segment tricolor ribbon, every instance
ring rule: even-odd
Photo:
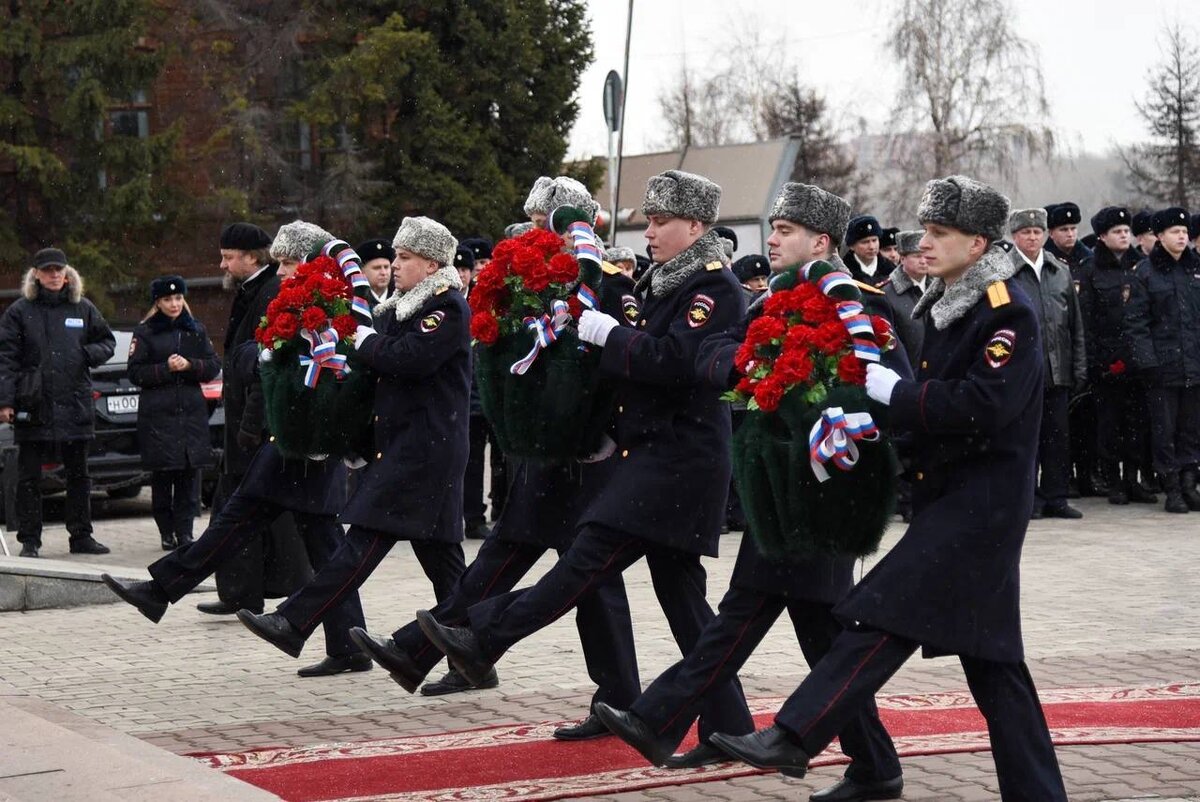
[[[304,384],[310,389],[315,389],[322,369],[332,370],[338,380],[350,372],[346,357],[335,352],[340,335],[328,324],[324,330],[317,332],[302,328],[299,333],[308,342],[310,349],[310,356],[301,355],[299,359],[300,365],[305,369]]]
[[[570,239],[574,256],[581,266],[580,276],[581,280],[576,295],[585,309],[595,310],[597,306],[597,299],[594,289],[590,287],[583,278],[585,271],[581,268],[585,262],[593,262],[598,272],[602,259],[597,239],[593,228],[585,222],[577,221],[568,226],[567,235]]]
[[[881,351],[876,339],[870,316],[865,313],[863,305],[860,300],[861,293],[855,280],[846,272],[839,270],[832,270],[817,278],[815,282],[823,294],[835,301],[838,316],[851,338],[854,356],[869,362],[879,362]],[[805,264],[801,269],[806,280],[813,281],[810,272],[816,261]]]
[[[844,413],[841,407],[829,407],[822,411],[820,419],[813,425],[809,438],[810,465],[819,482],[825,482],[831,477],[824,466],[831,461],[839,470],[850,471],[859,459],[858,441],[874,441],[879,439],[880,433],[869,413],[864,412]]]
[[[374,321],[369,302],[369,283],[361,269],[361,259],[349,244],[342,240],[334,239],[322,246],[322,254],[334,259],[343,273],[344,277],[351,287],[353,294],[351,302],[351,311],[360,325],[373,326]]]
[[[527,317],[523,320],[526,329],[534,333],[534,343],[530,353],[510,366],[510,372],[515,375],[524,375],[536,359],[541,350],[548,347],[557,339],[558,335],[571,319],[567,302],[555,299],[551,304],[551,313],[536,317]]]

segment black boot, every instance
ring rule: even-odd
[[[1180,472],[1181,491],[1185,502],[1190,511],[1200,511],[1200,491],[1197,490],[1197,472],[1191,468]]]
[[[176,542],[174,534],[169,532],[165,533],[160,533],[160,543],[163,551],[173,551],[176,546]]]
[[[1127,505],[1130,500],[1127,494],[1125,487],[1120,478],[1120,465],[1115,461],[1105,461],[1103,465],[1104,476],[1109,488],[1108,497],[1109,503],[1115,505]]]
[[[1188,513],[1189,509],[1182,492],[1179,473],[1167,473],[1161,477],[1166,496],[1164,508],[1167,513]]]
[[[1138,480],[1138,469],[1133,463],[1125,462],[1124,469],[1126,493],[1130,502],[1136,503],[1148,503],[1153,504],[1158,502],[1157,497],[1145,483]]]

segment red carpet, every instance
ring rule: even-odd
[[[759,773],[743,764],[724,764],[686,772],[651,768],[636,752],[613,737],[582,743],[555,742],[549,735],[561,721],[536,724],[495,726],[471,730],[353,743],[328,744],[297,748],[274,748],[231,754],[196,755],[198,760],[294,802],[413,802],[420,800],[547,800],[723,779]],[[1042,703],[1056,744],[1070,745],[1178,741],[1200,741],[1200,683],[1137,688],[1065,689],[1041,692]],[[902,757],[989,750],[986,726],[966,692],[882,697],[878,700],[882,716]],[[752,700],[757,726],[768,726],[782,698]],[[814,767],[847,761],[835,747],[815,759]],[[695,744],[694,731],[684,746]]]

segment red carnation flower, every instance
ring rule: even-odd
[[[812,337],[813,344],[823,353],[831,356],[836,355],[850,343],[849,335],[841,321],[835,320],[824,323],[814,330]]]
[[[781,379],[774,374],[757,383],[754,392],[754,398],[760,409],[766,412],[774,412],[778,407],[786,390]]]
[[[323,328],[329,317],[323,308],[312,306],[303,311],[301,318],[301,325],[310,331],[316,331]]]
[[[866,377],[865,362],[851,353],[840,358],[837,364],[837,372],[838,378],[843,384],[865,385]]]
[[[755,346],[767,343],[772,340],[783,336],[786,328],[784,322],[777,318],[763,315],[757,318],[749,325],[746,336],[746,342],[751,343]]]
[[[357,320],[353,315],[347,314],[335,316],[332,322],[332,326],[339,336],[339,340],[352,336],[357,330]]]
[[[582,303],[577,296],[573,295],[567,299],[568,310],[573,319],[578,320],[582,313],[583,309]]]
[[[565,253],[557,253],[550,258],[549,269],[552,281],[558,283],[568,283],[574,281],[578,275],[579,269],[578,263],[572,255]]]
[[[274,323],[274,333],[276,338],[286,340],[293,338],[298,333],[300,325],[300,320],[294,313],[286,312],[277,317]]]
[[[473,314],[471,318],[470,327],[471,336],[481,343],[488,345],[495,343],[499,336],[499,324],[495,316],[485,311]]]
[[[743,376],[738,382],[735,388],[736,392],[746,395],[752,395],[757,382],[749,377]]]

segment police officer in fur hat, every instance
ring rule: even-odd
[[[1147,256],[1157,242],[1157,237],[1152,228],[1152,211],[1143,209],[1132,215],[1131,230],[1134,242],[1134,247],[1138,255],[1139,259]]]
[[[730,473],[730,427],[728,407],[711,390],[699,386],[694,375],[695,354],[704,337],[723,331],[741,317],[745,304],[718,237],[709,229],[718,216],[721,188],[704,177],[672,169],[649,179],[642,211],[649,221],[646,233],[655,262],[635,287],[640,309],[637,327],[623,325],[617,317],[598,311],[585,311],[578,326],[580,339],[601,350],[601,370],[617,383],[613,474],[580,517],[578,534],[565,554],[539,581],[520,594],[498,597],[472,606],[465,626],[445,627],[427,611],[418,611],[417,620],[427,636],[469,680],[483,679],[505,651],[575,607],[585,590],[645,557],[672,632],[683,654],[691,650],[713,614],[705,598],[705,573],[699,557],[716,555]],[[748,731],[753,727],[734,678],[709,693],[701,715],[701,740],[716,730]],[[688,500],[680,500],[678,489],[690,488]]]
[[[851,219],[848,224],[845,237],[847,250],[843,253],[843,259],[851,275],[859,281],[876,287],[884,281],[895,267],[894,263],[880,257],[880,239],[882,229],[877,219],[870,215],[860,215]]]
[[[740,258],[734,263],[732,268],[735,275],[741,284],[745,293],[747,305],[751,303],[767,289],[767,281],[771,274],[770,260],[765,256],[760,254],[749,254]]]
[[[1046,251],[1069,267],[1074,281],[1078,279],[1077,274],[1085,258],[1090,254],[1090,250],[1079,241],[1078,228],[1081,222],[1081,212],[1079,206],[1071,201],[1049,205],[1044,208],[1047,217],[1046,226],[1049,236],[1044,245]]]
[[[1040,478],[1035,498],[1034,517],[1081,518],[1083,514],[1067,502],[1071,468],[1071,446],[1068,417],[1069,394],[1074,390],[1081,390],[1087,378],[1085,339],[1078,299],[1070,269],[1043,246],[1048,216],[1044,209],[1035,208],[1015,211],[1008,222],[1016,247],[1008,254],[1016,270],[1014,279],[1036,303],[1044,353],[1044,401],[1038,457]]]
[[[882,257],[895,265],[899,265],[901,258],[898,248],[898,236],[901,230],[896,227],[887,227],[881,229],[880,238],[880,247],[879,252]]]
[[[1086,335],[1089,378],[1097,397],[1095,406],[1098,456],[1110,503],[1122,506],[1131,502],[1156,503],[1158,499],[1138,481],[1138,472],[1149,467],[1145,462],[1146,444],[1143,429],[1148,418],[1144,389],[1135,378],[1124,309],[1132,294],[1135,267],[1140,258],[1132,242],[1131,215],[1127,208],[1111,206],[1101,209],[1090,221],[1098,240],[1092,254],[1084,263],[1080,282],[1079,299]]]
[[[731,582],[719,606],[719,615],[709,623],[695,648],[656,679],[627,711],[599,705],[598,712],[609,728],[654,764],[673,765],[668,757],[702,709],[709,688],[718,688],[734,676],[786,608],[807,662],[815,666],[840,629],[831,608],[852,586],[853,558],[814,557],[793,562],[766,557],[748,534],[742,538]],[[851,207],[841,198],[815,186],[789,182],[782,187],[771,212],[772,233],[767,242],[773,264],[782,267],[822,259],[838,261],[835,250],[844,232]],[[841,781],[811,797],[819,801],[898,798],[903,785],[898,757],[872,702],[839,733],[842,747],[852,761]],[[740,377],[733,368],[733,356],[744,338],[747,320],[705,340],[698,355],[696,370],[702,381],[722,391],[731,388]],[[719,762],[723,757],[717,748],[704,742],[687,755],[687,763]],[[904,375],[911,375],[901,349],[895,349],[883,357]]]
[[[392,296],[394,289],[392,270],[392,263],[396,257],[390,241],[382,238],[368,240],[356,246],[354,250],[359,256],[362,263],[361,269],[369,284],[370,292],[368,302],[372,310]]]
[[[524,210],[530,221],[535,227],[546,228],[547,216],[553,209],[565,206],[582,210],[594,220],[600,208],[585,186],[577,180],[566,176],[559,176],[553,179],[544,176],[537,179],[526,199]]]
[[[1177,206],[1155,212],[1151,223],[1159,240],[1148,256],[1135,267],[1129,300],[1124,306],[1124,316],[1132,351],[1132,363],[1146,389],[1154,467],[1159,475],[1166,495],[1165,510],[1176,514],[1200,510],[1200,491],[1196,488],[1197,466],[1200,461],[1200,256],[1188,245],[1187,212]]]
[[[868,365],[867,392],[875,401],[889,405],[892,424],[914,432],[914,519],[905,535],[835,608],[835,614],[847,627],[775,716],[773,726],[746,736],[716,734],[711,742],[731,756],[757,767],[803,775],[808,765],[919,648],[929,655],[958,655],[976,703],[988,722],[1001,799],[1064,802],[1067,798],[1047,725],[1024,656],[1020,625],[1019,572],[1021,550],[1032,505],[1041,399],[1042,361],[1037,315],[1029,298],[1012,279],[1017,267],[994,243],[1004,235],[1009,201],[992,188],[963,176],[930,181],[917,214],[926,231],[921,244],[932,280],[914,313],[927,318],[926,337],[917,380],[907,380],[882,365]]]
[[[375,394],[375,452],[339,519],[350,527],[338,551],[307,585],[291,595],[275,612],[262,615],[240,610],[239,619],[253,632],[294,658],[331,608],[356,591],[398,541],[408,540],[439,601],[449,595],[465,567],[461,542],[463,538],[462,484],[468,453],[468,414],[471,359],[468,310],[457,270],[452,265],[457,242],[444,225],[425,217],[406,217],[393,240],[396,295],[375,309],[376,327],[360,326],[355,339],[356,356],[380,377]]]

